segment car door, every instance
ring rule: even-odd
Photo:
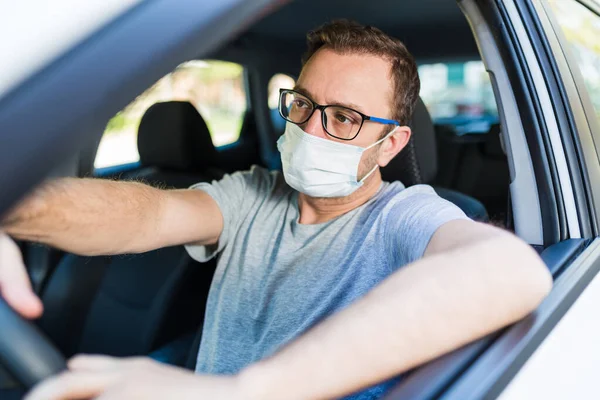
[[[512,198],[516,232],[536,247],[552,272],[555,280],[553,291],[534,313],[515,325],[476,342],[411,372],[386,399],[449,399],[598,398],[598,390],[594,380],[600,365],[600,348],[597,344],[600,324],[594,309],[600,299],[600,241],[598,237],[600,174],[599,154],[600,136],[600,9],[595,2],[572,0],[512,0],[478,1],[458,1],[470,24],[502,105],[501,118],[506,129],[502,137],[510,159]],[[537,203],[539,208],[526,208]]]

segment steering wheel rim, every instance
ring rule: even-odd
[[[0,298],[0,320],[2,324],[0,328],[0,362],[13,377],[27,389],[31,388],[41,381],[66,369],[66,361],[64,357],[45,335],[33,324],[16,313],[4,300]]]

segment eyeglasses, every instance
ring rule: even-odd
[[[327,134],[335,138],[342,140],[352,140],[357,137],[365,121],[371,121],[383,124],[400,125],[398,121],[368,116],[360,112],[347,107],[335,105],[319,105],[307,96],[293,90],[285,89],[280,89],[279,110],[280,115],[287,121],[300,125],[308,121],[316,110],[321,110],[322,126]]]

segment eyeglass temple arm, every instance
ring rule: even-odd
[[[399,121],[380,118],[369,116],[365,116],[365,119],[384,124],[389,124],[398,125],[399,127],[400,123],[398,122]]]

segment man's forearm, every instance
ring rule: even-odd
[[[359,301],[321,323],[272,357],[250,367],[239,377],[259,399],[318,399],[339,397],[388,379],[520,319],[533,310],[550,290],[551,278],[537,254],[525,244],[504,234],[469,247],[430,256],[399,270]]]
[[[153,243],[152,236],[156,234],[162,196],[160,190],[136,182],[115,182],[107,180],[66,178],[48,182],[27,198],[0,223],[3,229],[12,236],[19,239],[39,242],[57,247],[70,252],[87,255],[112,254],[126,252],[143,251],[142,244],[147,247]]]

